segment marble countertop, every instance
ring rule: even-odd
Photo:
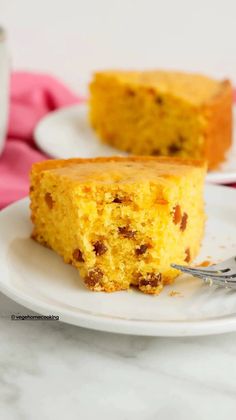
[[[236,333],[215,336],[188,338],[161,338],[126,336],[88,330],[54,321],[11,321],[10,316],[13,313],[29,314],[33,313],[0,294],[0,343],[0,418],[4,420],[100,420],[172,420],[235,419],[236,401]]]

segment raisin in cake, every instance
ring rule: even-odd
[[[138,155],[165,155],[187,157],[208,160],[209,169],[215,168],[223,161],[232,141],[232,86],[228,80],[218,81],[201,75],[166,71],[148,71],[142,72],[120,71],[105,71],[96,73],[90,86],[90,121],[102,141],[122,150]]]
[[[189,263],[198,253],[203,233],[205,219],[203,197],[203,187],[206,168],[204,162],[174,158],[140,157],[125,158],[113,157],[106,158],[58,160],[51,160],[34,164],[31,173],[31,186],[30,190],[32,221],[34,225],[32,237],[42,244],[51,248],[64,258],[64,262],[73,264],[78,270],[86,285],[92,290],[110,292],[127,289],[132,285],[137,286],[143,293],[158,294],[162,289],[164,284],[172,282],[179,272],[170,267],[171,263]]]

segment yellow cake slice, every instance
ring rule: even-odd
[[[138,155],[163,155],[187,157],[207,160],[209,169],[215,168],[223,161],[232,141],[232,86],[229,80],[218,81],[201,75],[167,71],[147,71],[143,72],[125,71],[105,71],[96,73],[90,85],[89,117],[92,125],[98,134],[102,141],[122,150]]]
[[[34,226],[32,237],[42,244],[48,246],[64,258],[64,262],[73,264],[78,270],[86,285],[92,290],[110,292],[127,289],[132,285],[137,286],[143,293],[158,294],[166,283],[173,281],[178,272],[170,267],[170,263],[189,263],[198,253],[203,233],[205,219],[203,197],[203,187],[206,168],[203,162],[176,158],[138,157],[123,158],[119,157],[106,158],[58,160],[50,160],[35,164],[32,166],[30,192],[32,219]]]

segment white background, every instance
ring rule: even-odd
[[[0,23],[7,28],[10,49],[14,68],[40,70],[57,75],[77,91],[84,92],[92,71],[97,69],[109,67],[124,68],[147,68],[153,67],[172,68],[202,72],[219,77],[231,77],[236,83],[236,0],[230,0],[106,0],[0,0]]]

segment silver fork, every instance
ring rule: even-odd
[[[199,278],[211,284],[216,284],[214,285],[230,288],[236,288],[236,257],[232,257],[218,264],[216,264],[206,267],[194,268],[196,267],[189,267],[177,264],[171,264],[171,268],[172,267],[181,271],[184,273],[190,274],[195,277]]]

